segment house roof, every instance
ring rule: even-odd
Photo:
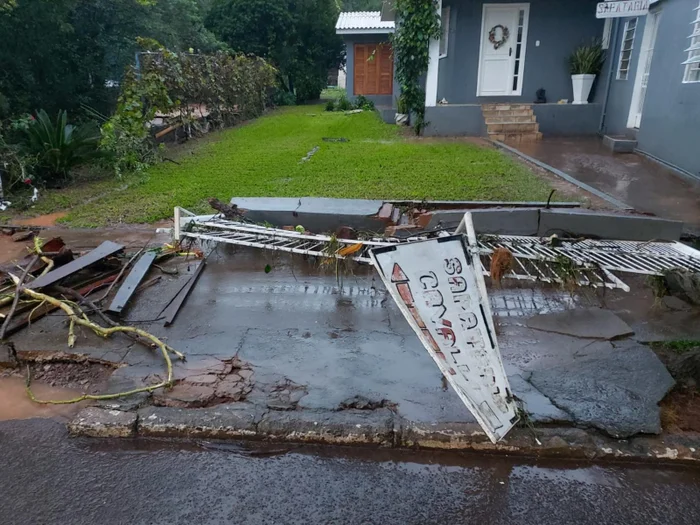
[[[381,11],[361,11],[357,12],[341,12],[336,25],[336,34],[357,34],[390,33],[394,32],[395,25],[393,21],[382,21]]]

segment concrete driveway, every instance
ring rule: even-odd
[[[578,180],[610,195],[641,212],[653,214],[664,218],[684,221],[689,232],[700,233],[700,179],[696,182],[684,177],[641,155],[633,153],[612,153],[602,145],[602,141],[597,137],[554,137],[545,139],[540,142],[522,143],[515,146],[518,150],[538,160],[563,171]]]

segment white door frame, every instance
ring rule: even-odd
[[[638,113],[641,112],[639,107],[642,89],[642,82],[647,62],[649,59],[649,49],[652,36],[654,37],[654,48],[658,30],[658,26],[661,14],[661,9],[648,13],[645,19],[644,30],[639,57],[638,56],[637,67],[627,123],[627,128],[638,128],[635,121]],[[651,59],[653,60],[653,48]]]
[[[524,78],[526,50],[529,25],[529,15],[530,3],[484,3],[482,7],[482,16],[481,27],[479,35],[480,40],[476,96],[481,98],[481,74],[483,54],[483,46],[485,27],[484,27],[486,12],[489,7],[504,7],[522,9],[524,10],[523,29],[520,63],[518,89],[514,92],[512,91],[503,95],[486,95],[489,96],[521,96]],[[512,54],[511,67],[510,85],[512,85],[513,73],[513,69],[515,61],[515,53]],[[517,44],[517,26],[515,33],[511,38],[516,38],[516,46]]]

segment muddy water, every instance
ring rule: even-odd
[[[0,377],[0,421],[16,419],[43,418],[58,418],[63,420],[73,417],[82,407],[87,406],[87,402],[67,405],[44,405],[35,403],[30,400],[26,392],[24,380],[17,377]],[[79,396],[82,392],[63,388],[54,387],[35,381],[32,385],[32,390],[37,399],[48,400],[64,400]]]

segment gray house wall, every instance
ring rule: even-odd
[[[606,74],[611,66],[613,70],[608,97],[608,102],[604,124],[604,132],[613,135],[630,135],[634,133],[627,128],[627,124],[638,64],[646,17],[639,17],[637,29],[636,29],[627,80],[618,80],[617,75],[621,46],[625,25],[630,18],[617,18],[617,25],[616,38],[611,35],[611,47],[608,49],[606,63],[603,70]]]
[[[682,169],[696,177],[700,177],[700,82],[692,83],[683,83],[684,67],[681,63],[687,59],[688,53],[683,51],[689,47],[690,40],[687,38],[693,28],[690,24],[697,12],[692,10],[698,6],[697,0],[669,0],[660,3],[661,15],[651,67],[640,127],[637,135],[638,149]]]
[[[381,43],[389,42],[389,34],[358,34],[356,35],[344,35],[344,41],[346,45],[346,69],[347,73],[346,88],[347,96],[353,101],[355,97],[354,92],[354,44]],[[399,87],[394,75],[393,84],[393,95],[366,95],[366,98],[370,99],[378,106],[391,107],[395,107],[395,101],[398,97],[399,93]]]
[[[662,0],[652,5],[652,11],[661,11],[640,126],[638,131],[627,126],[646,21],[646,17],[640,17],[635,37],[631,63],[627,80],[616,80],[621,40],[627,18],[619,19],[617,31],[617,45],[609,50],[607,67],[612,64],[613,72],[603,129],[606,134],[636,136],[638,150],[700,178],[700,154],[697,149],[700,142],[700,83],[683,83],[684,67],[681,63],[687,58],[688,36],[692,29],[690,23],[694,18],[697,0]]]
[[[534,102],[537,89],[544,87],[548,101],[555,102],[561,99],[572,100],[573,96],[568,61],[569,54],[579,45],[601,37],[604,22],[595,18],[596,0],[530,0],[529,24],[526,51],[522,96],[504,97],[476,97],[483,3],[525,3],[512,1],[498,2],[485,2],[481,0],[443,0],[443,6],[450,6],[450,31],[447,56],[439,60],[438,100],[444,98],[451,104],[466,104],[492,102]],[[534,46],[539,39],[540,47]]]

